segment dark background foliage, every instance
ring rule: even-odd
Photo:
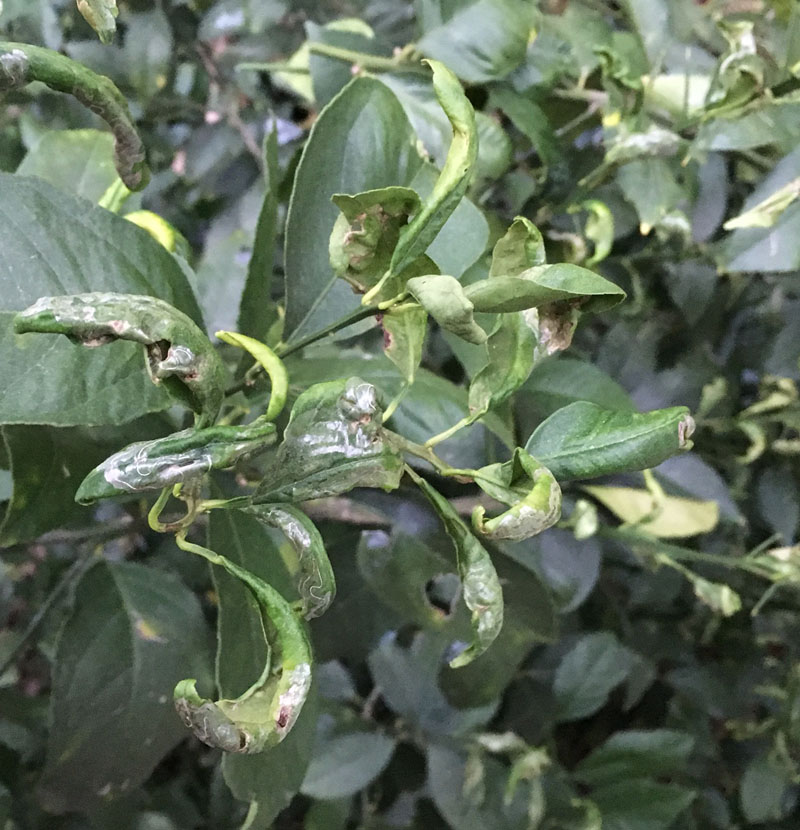
[[[219,828],[248,827],[652,830],[797,826],[800,747],[798,646],[800,375],[800,8],[790,0],[415,0],[130,0],[121,3],[116,39],[102,46],[70,0],[3,0],[1,36],[56,49],[111,77],[128,97],[155,175],[147,189],[127,204],[160,213],[188,242],[185,261],[146,247],[137,232],[99,223],[90,237],[76,228],[113,180],[111,138],[89,112],[68,97],[34,86],[7,95],[0,110],[0,169],[49,181],[34,215],[20,212],[36,183],[0,176],[0,423],[0,499],[5,512],[0,532],[0,660],[14,657],[0,678],[0,824],[16,828]],[[313,507],[337,575],[339,597],[312,629],[319,669],[313,697],[287,741],[263,756],[225,758],[188,736],[166,698],[181,677],[211,678],[218,613],[221,667],[232,694],[245,688],[263,658],[225,592],[233,589],[147,527],[143,501],[81,509],[71,499],[85,472],[122,444],[177,428],[168,400],[110,356],[89,403],[83,387],[47,389],[25,379],[32,359],[11,349],[10,314],[42,294],[109,286],[132,292],[142,278],[155,293],[191,304],[194,290],[210,333],[224,327],[262,336],[285,315],[285,335],[321,329],[357,302],[343,283],[331,284],[327,241],[337,213],[328,196],[412,180],[392,141],[413,130],[434,165],[444,161],[451,131],[425,80],[387,65],[393,49],[410,45],[454,69],[478,113],[481,151],[468,198],[436,241],[439,267],[467,283],[486,274],[491,246],[517,214],[531,218],[544,234],[549,260],[587,264],[628,291],[627,303],[581,323],[570,351],[542,362],[510,403],[444,445],[442,455],[460,467],[491,463],[559,407],[581,399],[619,410],[688,405],[696,415],[695,449],[654,469],[566,487],[563,526],[494,551],[506,601],[506,625],[488,652],[466,668],[450,670],[443,659],[470,628],[457,596],[451,545],[423,498],[413,491],[361,491]],[[416,441],[444,430],[464,414],[466,381],[482,365],[473,347],[437,330],[427,342],[421,374],[391,424]],[[379,332],[349,329],[289,360],[292,396],[321,380],[359,374],[391,398],[403,379],[383,357]],[[241,514],[212,515],[209,543],[290,593],[282,539]],[[356,52],[377,80],[363,99],[336,98],[340,117],[316,119],[352,77],[351,62],[324,54],[324,45]],[[22,239],[54,262],[52,281],[20,285]],[[479,492],[443,482],[441,490],[468,513]],[[787,200],[772,211],[761,204],[782,188]],[[648,518],[653,492],[660,493],[660,514]],[[234,477],[221,475],[214,486],[231,492]],[[65,244],[78,253],[71,261],[57,259]],[[316,121],[303,166],[297,161]],[[277,244],[262,224],[274,218]],[[259,404],[259,387],[242,404]]]

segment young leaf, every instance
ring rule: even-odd
[[[584,312],[599,312],[607,310],[622,302],[626,296],[625,292],[613,283],[589,270],[570,263],[560,263],[532,267],[514,276],[496,276],[471,284],[464,289],[464,293],[473,304],[476,311],[496,313],[518,311],[565,301]]]
[[[340,494],[356,487],[378,487],[388,490],[397,488],[403,473],[403,454],[394,446],[390,434],[381,428],[382,410],[378,403],[376,387],[357,378],[318,384],[305,391],[296,401],[282,443],[267,469],[254,497],[255,503],[294,502]]]
[[[655,466],[675,454],[691,449],[693,443],[689,439],[694,430],[694,421],[686,407],[675,407],[643,413],[606,410],[594,404],[580,401],[559,409],[543,422],[528,439],[525,449],[541,463],[547,466],[558,481],[595,477],[606,474],[646,469]]]
[[[429,275],[410,278],[405,287],[427,312],[444,328],[471,343],[482,344],[486,339],[486,333],[473,319],[473,304],[466,298],[464,290],[459,282],[454,277],[445,275]]]
[[[504,235],[496,242],[492,254],[492,259],[489,274],[490,278],[505,276],[515,277],[533,267],[545,265],[546,259],[544,242],[541,234],[534,224],[527,218],[518,215],[513,221]]]
[[[213,564],[218,565],[245,584],[258,604],[261,613],[264,630],[274,630],[275,636],[271,650],[279,654],[279,665],[274,668],[269,658],[261,675],[252,686],[237,698],[214,701],[202,698],[197,692],[195,679],[180,681],[174,691],[175,707],[187,726],[206,744],[233,753],[256,754],[282,741],[290,731],[300,713],[311,686],[311,647],[305,629],[289,603],[272,587],[255,575],[223,556],[205,548],[182,541],[179,536],[180,546],[205,558]]]
[[[480,533],[493,540],[521,541],[542,532],[556,523],[561,516],[561,489],[550,471],[539,463],[522,448],[516,448],[512,459],[508,462],[489,465],[480,469],[475,478],[476,483],[490,496],[511,506],[509,510],[485,522],[485,509],[480,505],[475,508],[472,515],[473,527]]]
[[[458,570],[462,585],[465,603],[472,613],[473,643],[449,663],[454,668],[467,665],[486,650],[499,634],[503,624],[503,593],[498,577],[488,553],[472,534],[447,500],[425,480],[407,467],[410,476],[421,489],[440,517],[456,548]]]
[[[109,78],[97,74],[83,65],[55,51],[27,44],[0,41],[0,92],[39,81],[56,91],[71,94],[85,106],[100,116],[111,128],[115,141],[115,163],[120,177],[130,190],[141,190],[147,185],[150,175],[145,159],[145,148],[137,132],[125,98]]]
[[[211,470],[232,467],[238,460],[255,455],[276,442],[276,425],[262,419],[258,419],[250,424],[240,426],[218,425],[202,429],[187,429],[160,439],[133,443],[106,459],[85,477],[75,495],[75,500],[80,504],[90,504],[101,499],[154,490],[202,477]]]
[[[35,304],[17,314],[14,320],[14,329],[17,334],[30,333],[64,334],[72,341],[92,348],[117,340],[132,341],[144,345],[147,370],[153,383],[163,383],[169,392],[198,413],[198,428],[214,423],[222,403],[225,383],[225,369],[217,353],[206,336],[187,315],[156,297],[98,292],[93,293],[40,298]]]
[[[356,291],[363,293],[377,284],[388,268],[402,228],[407,224],[408,217],[419,210],[420,200],[416,192],[408,187],[392,186],[354,195],[334,194],[331,199],[341,211],[330,236],[329,249],[331,266],[338,276],[350,283]]]
[[[249,507],[244,511],[256,517],[262,523],[279,529],[287,538],[297,554],[299,569],[297,584],[299,593],[303,604],[303,616],[308,619],[320,616],[325,612],[332,602],[336,592],[335,577],[320,534],[313,522],[301,510],[289,505],[258,504]]]
[[[384,351],[386,355],[402,373],[409,387],[413,382],[422,358],[422,351],[427,328],[428,315],[424,308],[414,305],[405,305],[384,315],[381,322],[384,332]]]
[[[116,19],[118,15],[116,0],[77,0],[77,8],[80,13],[97,33],[102,43],[107,44],[112,42],[116,29]]]
[[[392,273],[399,273],[426,250],[460,202],[466,191],[477,156],[478,145],[474,111],[457,78],[447,67],[437,61],[429,60],[428,64],[433,72],[433,83],[437,98],[453,127],[453,139],[444,165],[432,192],[412,221],[400,232],[400,238],[391,260],[390,269]]]

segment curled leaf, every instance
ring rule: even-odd
[[[299,509],[289,505],[257,504],[245,509],[263,523],[281,530],[297,553],[299,566],[298,589],[303,605],[303,616],[308,619],[320,616],[325,612],[332,602],[336,592],[335,577],[320,534],[313,522]]]
[[[274,424],[259,419],[250,424],[239,426],[218,425],[202,429],[188,429],[160,439],[133,443],[108,458],[90,472],[78,488],[75,499],[79,504],[89,504],[101,499],[163,488],[202,477],[211,470],[231,467],[239,460],[262,451],[275,442],[276,429]]]
[[[268,421],[274,420],[283,410],[288,394],[288,374],[283,362],[274,351],[263,343],[249,336],[229,331],[218,331],[215,336],[222,341],[239,347],[250,353],[266,372],[272,385],[269,403],[263,418]]]
[[[72,341],[92,348],[118,340],[137,342],[144,345],[147,371],[155,384],[163,383],[167,390],[197,413],[199,429],[212,424],[216,418],[223,400],[225,381],[225,371],[219,357],[207,337],[187,315],[160,299],[150,296],[98,292],[92,293],[41,298],[33,305],[17,314],[14,319],[14,329],[17,334],[32,333],[64,334]]]
[[[138,210],[127,214],[122,218],[144,229],[160,244],[171,253],[177,253],[187,259],[190,251],[189,243],[176,228],[156,213],[145,210]],[[101,205],[111,210],[114,205],[103,204],[101,200]]]
[[[316,384],[305,391],[295,402],[282,444],[266,469],[264,477],[253,499],[257,503],[295,502],[341,494],[355,487],[378,487],[388,490],[398,488],[403,472],[403,458],[390,433],[382,428],[382,412],[375,387],[358,378]]]
[[[476,507],[472,515],[473,527],[480,533],[493,540],[520,541],[535,535],[551,527],[559,520],[561,513],[561,489],[550,471],[522,448],[516,448],[511,461],[491,465],[481,468],[475,478],[477,484],[490,496],[509,505],[510,509],[491,519],[485,521],[485,509],[481,506]]]
[[[97,33],[102,43],[110,44],[116,31],[116,19],[118,15],[118,10],[116,0],[77,0],[77,8],[80,13]]]
[[[102,118],[110,127],[115,139],[115,165],[121,179],[130,190],[141,190],[147,185],[150,175],[145,159],[145,148],[137,132],[125,98],[109,78],[98,74],[79,63],[52,50],[27,44],[0,41],[0,92],[39,81],[55,91],[71,94],[85,106]]]
[[[488,553],[467,527],[447,500],[425,480],[408,467],[409,474],[421,489],[440,517],[456,548],[458,570],[461,581],[465,603],[472,613],[473,642],[449,664],[454,668],[467,665],[486,650],[496,638],[502,628],[504,607],[502,589],[494,566]]]
[[[330,238],[329,251],[331,265],[336,274],[351,284],[354,289],[362,293],[375,286],[388,268],[402,228],[407,224],[409,216],[419,210],[420,200],[416,192],[408,187],[392,186],[352,195],[334,194],[331,199],[341,211]]]
[[[390,263],[390,272],[398,274],[425,252],[465,194],[477,158],[478,140],[474,110],[466,96],[457,77],[440,62],[432,60],[426,62],[433,71],[433,85],[437,98],[453,129],[453,137],[444,165],[431,193],[411,222],[403,228]]]
[[[692,443],[689,439],[694,430],[694,422],[686,407],[674,407],[643,413],[608,410],[587,401],[578,401],[556,411],[535,429],[524,448],[549,469],[558,481],[595,477],[603,475],[651,468],[679,452],[691,449]]]
[[[175,688],[174,701],[176,709],[186,725],[206,744],[233,753],[252,754],[259,753],[283,740],[296,722],[310,689],[312,659],[311,646],[302,623],[288,602],[271,586],[221,555],[184,541],[181,546],[203,556],[214,564],[222,567],[245,584],[252,594],[260,610],[264,630],[274,632],[270,645],[274,659],[269,661],[257,681],[238,698],[213,701],[199,696],[194,679],[182,680]]]
[[[406,284],[407,290],[434,319],[444,328],[471,343],[480,344],[486,341],[487,334],[475,321],[473,315],[474,306],[467,297],[460,283],[454,277],[445,275],[428,275],[411,278]]]

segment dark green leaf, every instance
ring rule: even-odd
[[[350,288],[338,280],[329,265],[328,236],[340,211],[330,200],[335,193],[357,193],[393,185],[408,185],[422,163],[414,145],[413,133],[401,106],[386,86],[371,77],[360,77],[355,79],[323,109],[310,134],[297,170],[286,227],[285,272],[287,299],[285,338],[290,341],[321,328],[351,311],[358,304]],[[309,237],[308,230],[312,226],[321,230]],[[342,159],[349,154],[353,164],[343,164]]]
[[[696,796],[695,792],[685,787],[645,780],[634,780],[614,783],[597,789],[592,793],[591,798],[602,814],[602,830],[669,830],[683,812],[689,808]]]
[[[655,466],[670,457],[691,448],[692,442],[688,440],[694,430],[694,422],[685,407],[676,407],[644,413],[612,411],[588,402],[579,401],[557,410],[536,429],[527,442],[525,449],[549,469],[559,481],[580,478],[590,478],[612,473],[646,469]]]
[[[363,789],[381,773],[388,763],[395,748],[395,740],[385,734],[366,732],[352,732],[321,741],[316,745],[314,754],[301,787],[302,794],[321,799],[336,799],[351,795]]]
[[[207,682],[210,674],[207,631],[197,599],[175,577],[138,564],[100,562],[86,573],[76,591],[75,606],[61,634],[56,654],[47,763],[38,789],[44,805],[53,812],[90,809],[143,783],[161,758],[187,734],[172,706],[172,688],[180,678],[190,674]]]
[[[609,632],[584,635],[563,658],[557,669],[554,684],[554,690],[558,704],[558,720],[562,722],[582,719],[593,714],[605,704],[611,691],[626,679],[633,665],[633,654],[618,642],[615,636]]]

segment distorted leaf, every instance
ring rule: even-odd
[[[356,487],[377,487],[389,490],[397,488],[403,473],[402,453],[394,446],[390,434],[381,428],[381,412],[375,387],[357,378],[346,380],[317,384],[306,391],[296,400],[282,443],[266,468],[264,477],[255,494],[255,503],[294,502],[340,494]]]
[[[411,278],[406,284],[406,289],[433,318],[444,328],[469,342],[479,344],[486,341],[486,332],[475,322],[473,315],[473,305],[467,298],[464,290],[458,281],[453,277],[445,275],[429,275]]]
[[[549,470],[539,463],[524,450],[518,447],[510,461],[481,468],[475,476],[475,481],[488,495],[510,506],[509,510],[489,520],[484,519],[485,511],[482,506],[476,507],[472,515],[473,525],[478,532],[494,540],[520,541],[542,532],[556,523],[561,515],[561,489]]]
[[[118,10],[116,0],[77,0],[77,7],[80,13],[97,33],[101,41],[105,44],[110,44],[116,31],[116,19],[118,15]]]

